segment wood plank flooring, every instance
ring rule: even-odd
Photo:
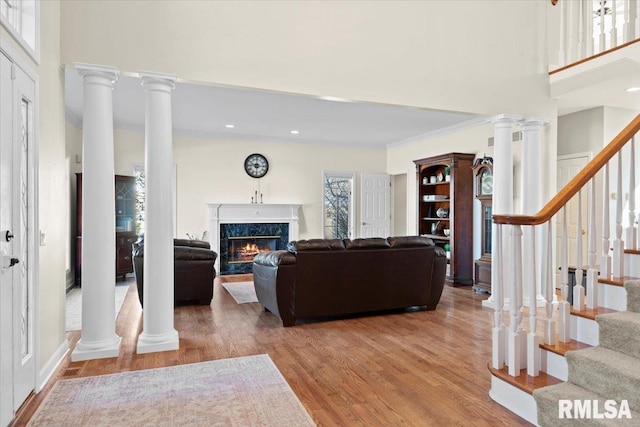
[[[491,326],[492,310],[480,307],[486,295],[474,293],[470,287],[452,288],[446,286],[437,311],[400,313],[317,322],[284,328],[275,316],[262,310],[258,303],[237,304],[221,285],[222,281],[251,281],[250,275],[216,277],[213,302],[210,306],[188,306],[175,308],[175,326],[180,336],[180,350],[139,355],[135,353],[136,339],[142,328],[142,311],[138,302],[135,284],[131,286],[116,323],[116,332],[123,338],[119,357],[79,362],[64,361],[55,377],[41,393],[31,396],[18,413],[12,426],[25,426],[56,380],[168,366],[265,353],[270,356],[318,426],[503,426],[531,425],[489,399],[490,379],[487,364],[491,357]],[[79,330],[67,334],[72,349],[80,338]]]

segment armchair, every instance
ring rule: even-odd
[[[204,241],[181,239],[174,239],[174,305],[180,305],[189,304],[206,305],[210,304],[213,296],[213,281],[216,275],[214,265],[217,255],[210,247],[209,243]],[[143,305],[144,249],[144,239],[142,235],[133,245],[133,258],[134,270],[140,303]]]

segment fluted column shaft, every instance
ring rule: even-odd
[[[144,289],[143,330],[138,339],[137,353],[145,353],[178,349],[179,344],[178,334],[174,327],[174,276],[172,186],[172,129],[171,94],[175,84],[176,77],[151,73],[140,73],[145,93],[145,166],[146,190],[145,210]]]
[[[82,326],[81,337],[72,354],[72,361],[112,357],[118,356],[121,338],[115,334],[115,224],[113,102],[112,98],[113,84],[118,80],[118,70],[114,67],[110,67],[75,63],[75,67],[83,78],[84,100],[83,125],[83,137],[82,264],[81,280],[83,289],[82,296]]]

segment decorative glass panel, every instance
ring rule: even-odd
[[[21,103],[20,134],[21,141],[20,146],[20,157],[19,161],[20,169],[20,203],[19,234],[20,238],[16,243],[19,247],[19,276],[21,295],[21,355],[23,358],[32,352],[30,347],[31,341],[29,335],[29,323],[30,319],[29,306],[30,292],[28,272],[29,271],[28,244],[28,191],[29,187],[28,162],[28,153],[30,122],[30,105],[28,101],[23,99]]]
[[[484,218],[483,230],[484,234],[484,246],[482,249],[482,253],[490,254],[492,250],[492,206],[484,206],[484,210],[483,214]]]

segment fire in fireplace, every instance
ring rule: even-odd
[[[228,238],[228,250],[229,258],[228,263],[230,264],[251,263],[256,255],[261,252],[267,252],[276,250],[280,236],[237,236]]]

